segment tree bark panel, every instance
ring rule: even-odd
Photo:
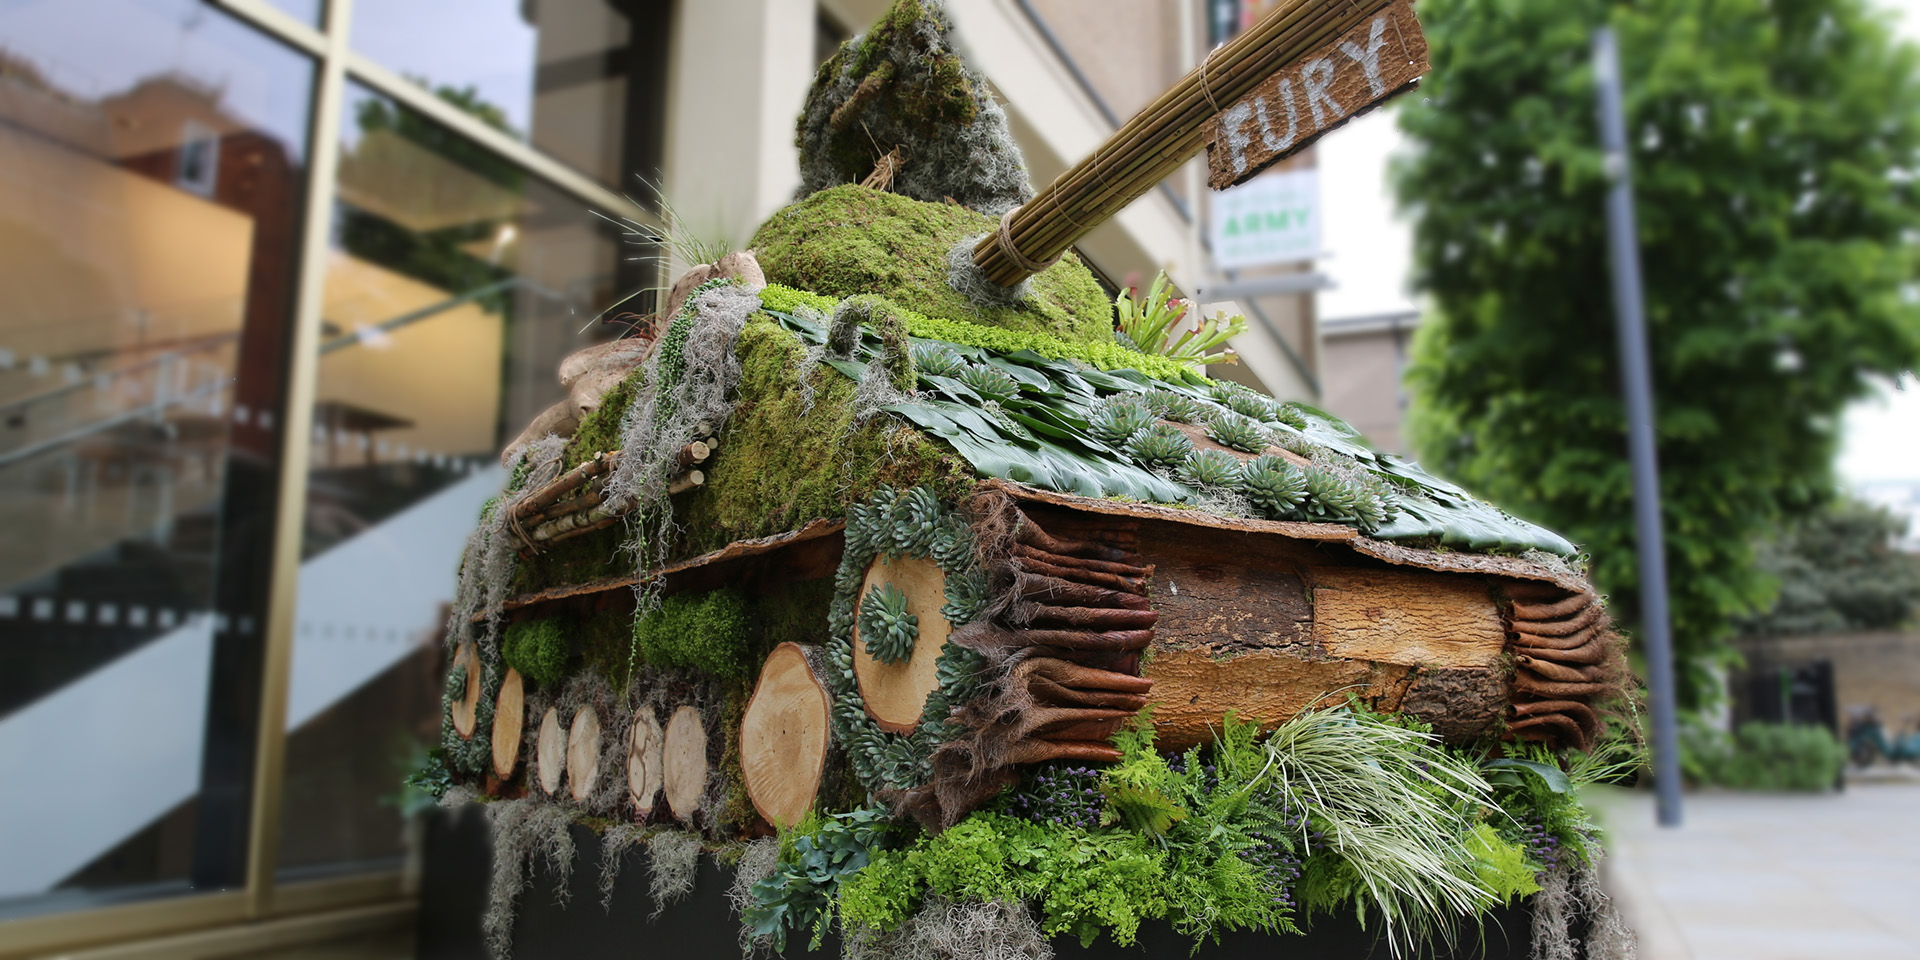
[[[681,822],[691,823],[694,814],[700,810],[709,774],[707,732],[699,709],[685,705],[678,707],[670,719],[664,735],[662,767],[663,785],[669,808]]]
[[[629,793],[637,812],[644,817],[656,805],[663,781],[663,732],[651,707],[641,706],[631,726],[627,757]]]
[[[1148,696],[1156,733],[1156,747],[1168,752],[1212,742],[1228,710],[1267,729],[1289,719],[1332,691],[1353,687],[1366,691],[1374,673],[1372,665],[1361,661],[1314,659],[1295,649],[1250,650],[1234,656],[1216,658],[1204,650],[1156,649],[1142,669],[1142,675],[1155,682]]]
[[[823,773],[829,740],[830,702],[826,691],[813,672],[801,647],[789,642],[778,645],[765,661],[755,690],[743,714],[740,736],[741,767],[747,793],[757,812],[775,827],[784,828],[795,825],[813,808]]]
[[[519,762],[525,718],[524,683],[518,671],[509,667],[506,671],[497,695],[491,737],[491,749],[494,772],[502,781],[511,778]]]
[[[1313,570],[1314,596],[1313,639],[1320,648],[1334,656],[1410,666],[1486,668],[1498,663],[1506,646],[1506,629],[1484,582],[1478,578],[1434,575],[1411,571],[1326,567]]]
[[[567,749],[567,733],[560,722],[557,708],[549,707],[543,716],[538,734],[535,756],[539,785],[546,794],[553,795],[558,793],[562,784],[565,770]]]
[[[595,788],[598,781],[601,750],[601,727],[596,711],[589,706],[583,706],[575,714],[569,731],[566,761],[566,768],[570,793],[576,802],[585,803]]]
[[[459,644],[454,657],[454,663],[464,670],[465,680],[462,697],[450,706],[449,712],[456,734],[462,739],[470,741],[477,731],[477,708],[482,692],[481,673],[474,645],[470,641]]]
[[[1217,560],[1156,553],[1149,557],[1156,563],[1152,607],[1160,615],[1154,626],[1156,646],[1204,645],[1216,649],[1250,650],[1299,644],[1310,640],[1315,612],[1301,577],[1269,566],[1248,564],[1246,554],[1219,553]]]
[[[918,635],[912,656],[904,663],[888,664],[869,655],[856,625],[853,634],[853,660],[857,684],[868,711],[885,731],[910,734],[919,722],[928,696],[938,687],[937,661],[952,629],[940,611],[945,602],[946,575],[934,562],[924,559],[904,557],[890,559],[882,555],[869,566],[856,603],[863,602],[869,591],[890,582],[908,597],[908,612],[917,617]]]

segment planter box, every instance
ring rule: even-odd
[[[622,868],[609,911],[600,907],[598,838],[584,827],[575,827],[576,865],[568,885],[570,904],[557,905],[555,878],[537,865],[520,899],[514,935],[513,960],[567,960],[659,954],[682,960],[738,960],[738,921],[724,899],[733,872],[703,857],[694,893],[653,920],[644,850],[631,850]],[[426,838],[417,957],[421,960],[486,960],[480,928],[489,878],[488,827],[477,809],[454,816],[439,811],[430,818]],[[1163,923],[1144,925],[1138,946],[1122,948],[1103,938],[1087,949],[1070,937],[1053,942],[1059,960],[1150,957],[1207,960],[1270,960],[1276,956],[1337,960],[1392,957],[1386,945],[1347,916],[1320,916],[1304,936],[1277,937],[1257,934],[1229,934],[1193,954],[1191,942]],[[1494,911],[1481,931],[1463,931],[1457,956],[1465,960],[1525,960],[1529,952],[1530,914],[1522,907]],[[838,958],[838,938],[830,938],[817,953],[804,950],[805,942],[789,947],[787,958]]]

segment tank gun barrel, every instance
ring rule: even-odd
[[[1035,196],[1002,219],[1000,230],[980,240],[972,258],[988,279],[1006,288],[1045,268],[1087,233],[1140,197],[1204,148],[1212,120],[1281,68],[1373,17],[1380,2],[1359,3],[1354,0],[1289,0],[1206,57],[1203,62]]]

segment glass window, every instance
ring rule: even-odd
[[[355,6],[351,42],[357,52],[470,109],[477,115],[615,189],[639,196],[652,193],[629,177],[659,182],[672,0],[381,0]]]
[[[316,26],[320,25],[320,17],[323,7],[323,0],[267,0],[271,5],[280,9],[306,24]]]
[[[244,860],[264,589],[280,415],[313,69],[310,61],[196,0],[13,0],[0,5],[0,349],[0,607],[0,766],[43,786],[8,788],[0,839],[0,913],[43,909],[65,898],[231,884]]]
[[[333,254],[327,276],[291,689],[281,865],[295,871],[396,857],[405,850],[395,802],[403,777],[438,740],[444,656],[440,639],[460,551],[484,504],[503,484],[500,449],[542,410],[565,397],[556,375],[562,357],[620,331],[595,321],[603,308],[648,282],[651,260],[586,206],[384,97],[355,86],[345,107]]]

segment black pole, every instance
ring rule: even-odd
[[[1675,668],[1672,645],[1662,525],[1649,352],[1645,324],[1640,263],[1629,166],[1617,44],[1610,27],[1596,30],[1593,44],[1601,133],[1608,179],[1607,217],[1623,391],[1627,409],[1642,613],[1641,638],[1649,677],[1653,739],[1652,748],[1659,825],[1674,828],[1682,824]]]

